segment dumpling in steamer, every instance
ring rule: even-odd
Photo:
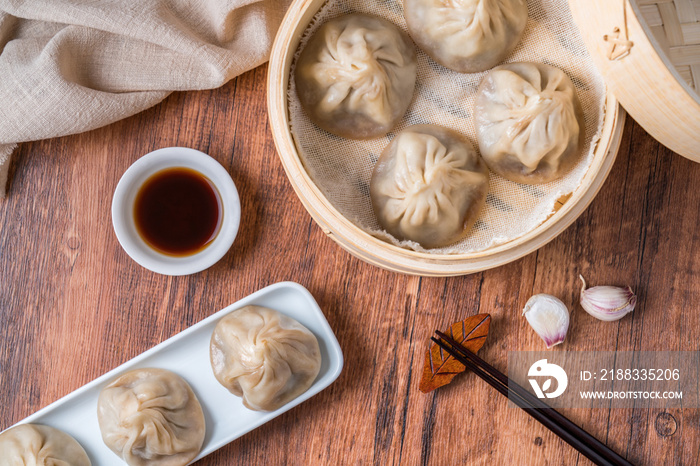
[[[11,428],[0,434],[0,466],[24,466],[28,465],[45,466],[63,465],[76,466],[91,466],[91,463],[85,451],[75,439],[63,431],[47,426],[35,424],[22,424]]]
[[[277,311],[259,306],[249,305],[230,313],[219,321],[211,337],[210,354],[213,372],[218,381],[233,394],[242,398],[243,404],[250,409],[261,411],[274,411],[303,393],[311,386],[319,372],[321,364],[321,354],[317,339],[309,330],[297,321]]]
[[[98,421],[104,443],[130,466],[184,466],[196,457],[202,446],[205,433],[205,422],[203,412],[199,402],[187,382],[180,376],[167,370],[154,368],[131,370],[112,382],[101,391],[98,400]]]
[[[337,135],[354,139],[366,139],[384,135],[394,127],[405,113],[412,99],[415,85],[417,67],[414,47],[409,37],[390,22],[378,17],[361,14],[349,14],[332,19],[320,27],[308,41],[297,62],[295,73],[296,88],[301,104],[311,120],[323,129]]]
[[[552,66],[536,63],[511,63],[494,68],[481,82],[475,104],[475,118],[480,152],[489,167],[498,174],[512,181],[530,184],[545,183],[561,177],[577,163],[583,143],[584,131],[583,112],[571,80],[563,71]]]
[[[370,185],[372,205],[380,225],[397,239],[414,241],[426,248],[442,247],[458,241],[467,235],[470,228],[474,224],[486,198],[489,183],[488,170],[468,140],[454,131],[435,125],[415,125],[400,132],[384,150],[376,163]]]
[[[519,42],[525,28],[528,16],[526,0],[404,0],[404,14],[410,35],[421,48],[436,61],[446,67],[459,72],[470,73],[488,70],[505,59]]]

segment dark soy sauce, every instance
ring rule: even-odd
[[[172,256],[186,256],[194,254],[205,248],[217,236],[223,215],[221,199],[217,190],[210,180],[197,171],[183,167],[176,167],[162,170],[152,175],[141,187],[136,196],[134,206],[134,216],[136,228],[143,240],[156,251]]]

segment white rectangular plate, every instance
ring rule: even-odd
[[[97,420],[97,401],[100,391],[113,380],[129,370],[148,367],[164,368],[179,374],[189,383],[202,405],[206,422],[206,433],[202,449],[195,461],[205,456],[303,402],[329,386],[340,375],[343,365],[343,355],[336,338],[321,310],[311,294],[301,285],[291,282],[281,282],[265,288],[227,307],[114,369],[28,417],[19,423],[38,423],[61,429],[75,438],[87,452],[94,466],[122,465],[126,464],[103,443]],[[244,407],[240,398],[230,394],[214,377],[209,360],[209,342],[215,326],[224,315],[246,305],[258,305],[277,310],[295,319],[308,328],[318,338],[322,359],[321,370],[311,387],[299,397],[273,412],[256,412]]]

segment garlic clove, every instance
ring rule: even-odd
[[[580,295],[580,301],[581,305],[586,312],[598,319],[604,321],[613,321],[618,320],[634,310],[637,300],[636,296],[630,287],[598,286],[586,289],[586,282],[580,274],[580,278],[583,284]]]
[[[527,302],[523,310],[523,314],[532,328],[544,341],[548,349],[563,342],[567,333],[570,321],[569,310],[562,301],[555,297],[547,294],[538,294],[531,297]]]

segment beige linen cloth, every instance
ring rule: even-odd
[[[290,0],[0,0],[0,197],[4,197],[10,157],[17,143],[78,133],[102,126],[137,113],[158,103],[173,91],[217,88],[232,78],[267,61],[274,36]]]

